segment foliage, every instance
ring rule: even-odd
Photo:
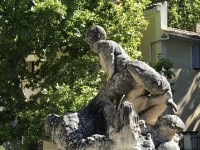
[[[167,79],[173,79],[171,78],[175,76],[175,75],[173,71],[171,70],[173,66],[173,61],[172,63],[171,59],[167,58],[168,59],[163,58],[160,54],[159,56],[159,60],[158,61],[153,67],[156,71],[163,75],[167,77]]]
[[[6,140],[12,141],[12,139],[21,139],[23,134],[25,139],[29,139],[24,135],[32,130],[29,125],[36,121],[34,128],[35,130],[30,134],[34,134],[33,135],[30,140],[35,140],[37,135],[42,134],[37,128],[37,126],[43,126],[40,118],[41,114],[36,112],[35,111],[38,105],[37,101],[31,99],[28,101],[23,94],[22,82],[27,81],[31,83],[35,75],[28,72],[26,68],[28,63],[24,60],[28,55],[38,50],[37,55],[40,57],[45,55],[45,49],[49,48],[48,49],[52,54],[56,54],[56,50],[59,45],[64,39],[59,30],[61,21],[64,15],[66,15],[66,7],[60,3],[52,0],[45,1],[43,2],[35,1],[35,3],[29,0],[18,1],[16,0],[2,0],[0,3],[0,25],[1,23],[0,32],[0,44],[1,50],[0,61],[0,75],[1,73],[0,82],[1,87],[0,96],[0,104],[3,108],[3,110],[0,115],[1,115],[0,134],[1,140]],[[17,127],[13,125],[13,121],[17,119],[18,121]],[[32,110],[32,114],[28,112]],[[37,110],[41,112],[43,110]]]
[[[185,30],[195,31],[196,27],[196,24],[200,22],[200,1],[198,0],[168,0],[168,12],[169,26]],[[156,3],[166,1],[164,0],[150,0],[153,2],[151,3]]]
[[[15,140],[15,141],[10,142],[6,142],[2,145],[4,146],[0,146],[0,150],[27,150],[27,149],[26,145],[23,145],[19,143]]]
[[[5,148],[1,146],[0,145],[0,150],[5,150]]]
[[[157,72],[164,76],[169,80],[173,78],[174,76],[175,78],[175,74],[173,70],[172,71],[173,65],[173,63],[171,59],[167,58],[163,58],[161,54],[158,56],[159,59],[156,64],[152,66]],[[175,93],[176,89],[174,89],[174,84],[175,84],[174,82],[170,82],[170,84],[172,91],[173,95]]]
[[[89,0],[32,0],[0,0],[0,45],[1,49],[0,62],[0,105],[3,109],[0,113],[0,134],[1,140],[8,141],[15,139],[22,140],[26,143],[33,142],[41,139],[45,139],[43,125],[44,119],[48,113],[54,113],[61,114],[65,111],[78,110],[86,104],[96,93],[100,85],[103,81],[102,79],[103,73],[98,66],[97,59],[83,40],[85,31],[90,25],[98,24],[104,27],[108,33],[108,37],[120,43],[134,59],[141,54],[136,50],[142,36],[141,32],[146,28],[147,23],[144,19],[142,12],[149,0],[143,0],[139,2],[136,0],[126,0],[118,4],[110,1],[102,0],[95,1]],[[39,58],[35,60],[34,66],[41,68],[33,72],[27,71],[27,63],[26,59],[30,53]],[[23,90],[27,89],[40,91],[28,98],[23,94]],[[66,56],[58,55],[60,53]]]

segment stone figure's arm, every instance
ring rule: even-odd
[[[114,56],[115,55],[111,53],[110,55],[105,55],[107,54],[100,53],[99,55],[100,63],[103,69],[105,69],[105,71],[106,71],[108,75],[108,79],[110,79],[113,75],[115,71]]]
[[[106,42],[99,42],[94,45],[94,49],[93,51],[97,53],[99,56],[100,65],[101,65],[103,69],[107,72],[108,75],[108,79],[110,79],[113,75],[115,72],[115,62],[114,49],[112,43]]]

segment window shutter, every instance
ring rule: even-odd
[[[200,45],[193,45],[192,48],[192,67],[195,69],[200,69]]]

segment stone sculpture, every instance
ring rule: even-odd
[[[70,112],[61,117],[52,113],[46,118],[45,127],[46,133],[51,135],[52,138],[61,150],[86,150],[107,150],[105,149],[121,150],[125,149],[129,150],[152,149],[173,149],[167,145],[172,145],[172,147],[178,149],[178,138],[184,126],[184,124],[178,116],[172,115],[168,115],[158,119],[168,105],[175,112],[177,111],[177,107],[173,100],[170,85],[166,78],[158,73],[152,68],[144,62],[135,60],[131,60],[123,48],[115,42],[110,40],[106,40],[106,31],[100,26],[93,26],[85,33],[85,40],[89,45],[92,51],[98,54],[101,66],[108,73],[108,79],[106,84],[101,88],[99,92],[88,104],[81,112]]]

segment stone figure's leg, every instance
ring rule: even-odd
[[[132,62],[128,63],[127,68],[130,73],[136,82],[139,84],[147,91],[151,94],[151,96],[155,97],[159,96],[161,102],[168,105],[172,107],[173,111],[175,112],[177,111],[177,107],[175,103],[173,102],[171,88],[169,83],[166,78],[155,71],[155,70],[145,63],[140,61],[130,61]]]
[[[139,115],[141,119],[144,119],[147,124],[155,124],[155,123],[160,115],[163,113],[167,106],[166,104],[168,99],[168,97],[167,93],[166,93],[162,95],[152,96],[142,95],[134,98],[135,94],[132,98],[130,94],[125,100],[129,101],[133,104],[134,108]],[[138,92],[137,88],[136,90],[132,90],[131,93]],[[175,108],[177,107],[175,103],[171,102],[171,104],[174,104],[173,108]]]
[[[146,95],[148,95],[148,92],[141,86],[137,86],[129,92],[124,98],[123,101],[128,101],[132,103],[134,108],[137,113],[138,113],[142,110],[147,107],[147,103],[149,99]]]
[[[162,98],[162,96],[151,97],[149,96],[141,96],[139,97],[134,100],[133,101],[133,105],[134,103],[136,104],[135,107],[137,111],[137,112],[141,119],[145,120],[146,123],[152,125],[154,125],[158,119],[159,116],[163,113],[167,106],[168,105],[166,105],[162,102],[160,98]]]
[[[155,124],[155,123],[160,115],[163,113],[167,106],[166,104],[168,99],[168,94],[166,93],[162,95],[153,96],[149,96],[145,95],[139,96],[133,99],[129,99],[129,101],[133,104],[136,111],[139,115],[141,119],[144,119],[147,124],[151,124],[151,125]],[[170,103],[175,105],[172,107],[176,108],[177,107],[175,103],[172,102]],[[136,91],[138,90],[134,90],[132,91]]]

